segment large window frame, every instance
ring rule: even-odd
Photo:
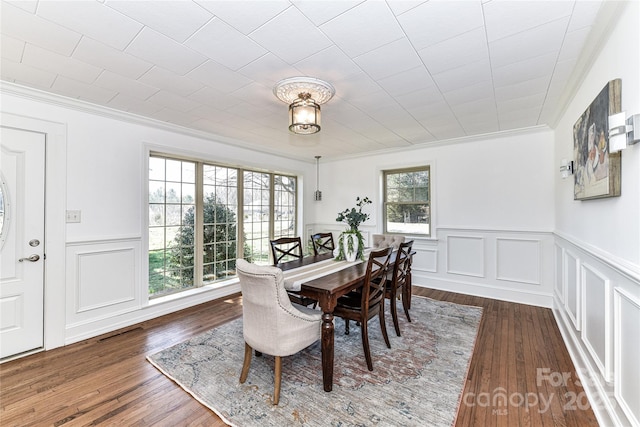
[[[388,170],[383,170],[383,232],[389,234],[415,235],[428,237],[432,236],[432,200],[431,184],[432,178],[430,165]],[[403,221],[393,221],[392,210],[396,218],[402,214]],[[389,185],[391,180],[396,181],[393,186]]]
[[[148,278],[148,297],[153,299],[228,280],[235,277],[235,260],[240,257],[259,264],[269,264],[270,239],[298,234],[298,178],[294,175],[227,165],[154,151],[150,151],[147,180],[149,187],[146,205],[149,214],[148,229],[149,236],[147,249],[149,265]],[[161,164],[193,170],[193,176],[189,176],[186,183],[170,176],[166,169],[161,173],[151,170]],[[189,187],[189,197],[183,198],[175,189]],[[180,218],[174,213],[180,211]],[[188,260],[183,266],[182,259]],[[167,216],[168,211],[175,214]]]

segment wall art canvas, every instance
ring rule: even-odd
[[[576,122],[573,127],[574,149],[574,200],[584,200],[620,196],[621,169],[620,152],[614,153],[609,153],[608,122],[608,116],[620,112],[621,108],[621,80],[617,79],[609,82],[602,90]]]

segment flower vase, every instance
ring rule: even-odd
[[[351,262],[355,261],[358,253],[359,245],[359,241],[357,233],[345,233],[343,237],[343,248],[346,261]]]

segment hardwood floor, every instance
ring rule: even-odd
[[[99,425],[225,426],[221,420],[146,361],[147,356],[241,315],[240,295],[204,304],[132,326],[128,328],[61,348],[32,355],[0,365],[0,426],[54,426]],[[536,307],[414,287],[414,294],[456,303],[484,307],[484,312],[457,420],[456,426],[597,426],[595,416],[587,404],[583,389],[578,385],[576,373],[550,310]]]

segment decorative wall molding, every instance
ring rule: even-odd
[[[635,297],[623,289],[615,287],[614,292],[614,311],[615,315],[614,324],[614,395],[621,408],[633,426],[640,426],[640,381],[637,381],[640,377],[640,342],[638,335],[640,320],[640,297]],[[632,400],[635,395],[636,399]]]
[[[516,282],[535,285],[541,285],[542,264],[541,253],[541,242],[537,239],[512,238],[498,237],[496,240],[496,260],[495,267],[497,280]]]
[[[581,296],[581,323],[582,327],[581,338],[607,383],[612,380],[612,357],[611,326],[612,320],[610,306],[611,297],[610,286],[610,280],[601,272],[587,263],[582,263],[581,270],[580,292]]]
[[[562,277],[566,300],[562,302],[556,291],[553,306],[555,318],[593,410],[601,425],[630,426],[640,427],[640,364],[640,341],[638,335],[640,320],[640,282],[629,275],[627,268],[598,257],[592,252],[581,248],[563,238],[555,237],[556,261],[561,253],[561,262],[556,264],[561,271],[556,273],[556,277]],[[575,296],[575,312],[578,316],[574,317],[572,296]]]
[[[446,251],[447,273],[452,274],[482,278],[485,278],[485,251],[484,247],[485,241],[484,237],[467,235],[448,235],[446,239],[447,245]]]

